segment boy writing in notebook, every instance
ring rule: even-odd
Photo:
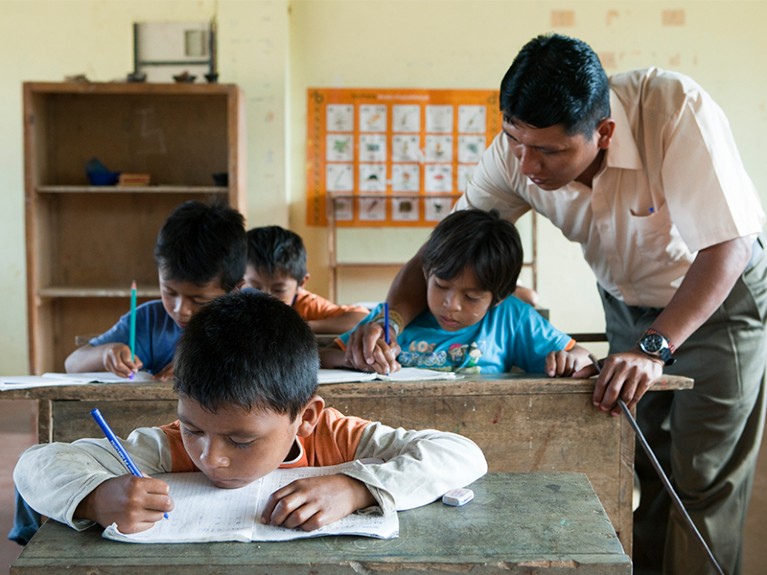
[[[69,373],[107,371],[126,378],[141,369],[153,373],[156,379],[167,380],[173,375],[172,360],[176,345],[185,326],[196,312],[213,299],[230,291],[241,285],[246,261],[246,234],[243,216],[236,210],[222,203],[207,204],[196,201],[187,201],[176,208],[167,219],[157,237],[154,253],[158,271],[161,299],[143,303],[136,310],[135,362],[132,357],[129,345],[130,329],[130,312],[123,315],[113,327],[73,352],[65,361],[65,369]]]
[[[136,465],[147,475],[169,472],[202,471],[215,486],[229,490],[251,483],[279,467],[324,466],[356,461],[341,474],[297,480],[273,493],[259,520],[270,525],[313,530],[361,509],[377,508],[383,514],[425,505],[451,489],[461,487],[481,477],[488,469],[482,452],[472,441],[459,435],[431,430],[407,430],[340,414],[316,394],[319,359],[313,333],[295,311],[267,294],[246,290],[224,295],[204,307],[188,324],[176,350],[174,388],[178,394],[178,420],[166,426],[136,429],[123,443]],[[13,475],[22,496],[40,513],[78,529],[115,523],[122,533],[145,531],[173,509],[172,494],[162,480],[130,475],[106,439],[83,439],[70,443],[37,444],[21,456]],[[383,460],[378,463],[357,461],[368,458]]]
[[[512,296],[523,263],[523,248],[516,228],[493,211],[467,210],[450,214],[435,227],[424,247],[423,272],[427,280],[427,309],[403,329],[395,315],[386,322],[380,307],[372,312],[360,325],[372,322],[388,323],[400,347],[395,370],[403,366],[468,373],[490,373],[509,372],[516,368],[533,373],[544,373],[550,376],[567,376],[592,363],[587,350],[553,326],[529,305]],[[324,368],[349,367],[387,373],[388,363],[356,365],[343,350],[351,332],[347,332],[320,353]],[[382,332],[378,345],[381,351],[390,349]]]
[[[272,295],[294,308],[304,320],[308,322],[314,333],[342,333],[352,328],[367,315],[369,310],[360,306],[338,305],[304,288],[308,280],[306,249],[300,236],[279,226],[256,227],[248,231],[248,260],[245,276],[245,282],[248,286]]]

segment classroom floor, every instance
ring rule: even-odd
[[[7,540],[6,536],[12,524],[13,508],[13,494],[12,471],[19,454],[25,449],[36,442],[36,407],[33,401],[0,400],[0,575],[8,575],[12,563],[23,548]],[[767,549],[762,540],[767,530],[767,436],[762,445],[760,461],[752,499],[751,508],[746,526],[745,547],[745,557],[743,575],[761,575],[767,572]]]

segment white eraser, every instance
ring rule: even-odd
[[[454,506],[461,506],[469,502],[474,498],[473,490],[462,488],[450,490],[443,495],[442,502],[447,505]]]

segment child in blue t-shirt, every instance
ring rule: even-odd
[[[150,372],[160,381],[172,378],[172,360],[176,345],[186,324],[203,305],[241,285],[247,260],[247,239],[243,216],[238,211],[222,202],[206,203],[195,201],[188,201],[175,208],[159,232],[154,251],[158,270],[161,299],[148,302],[136,307],[135,361],[132,360],[129,344],[130,332],[130,312],[123,315],[113,327],[70,354],[65,361],[65,370],[70,373],[100,371],[109,371],[121,377],[127,377],[141,369]]]
[[[509,372],[516,368],[531,373],[543,373],[553,376],[567,376],[591,363],[587,350],[553,326],[529,305],[512,296],[523,263],[523,248],[515,225],[500,218],[497,211],[463,210],[449,215],[435,227],[423,249],[423,270],[427,280],[427,309],[395,336],[400,349],[397,360],[400,365],[466,373],[490,373]],[[344,348],[351,331],[337,339],[335,344],[321,351],[322,367],[350,367],[345,358]],[[383,320],[380,305],[360,323]],[[397,329],[398,322],[390,322],[390,329]]]

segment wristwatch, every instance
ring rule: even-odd
[[[671,366],[677,361],[672,356],[674,350],[674,346],[668,339],[655,329],[649,328],[642,336],[637,343],[640,350],[647,355],[661,359],[664,363],[664,366]]]

